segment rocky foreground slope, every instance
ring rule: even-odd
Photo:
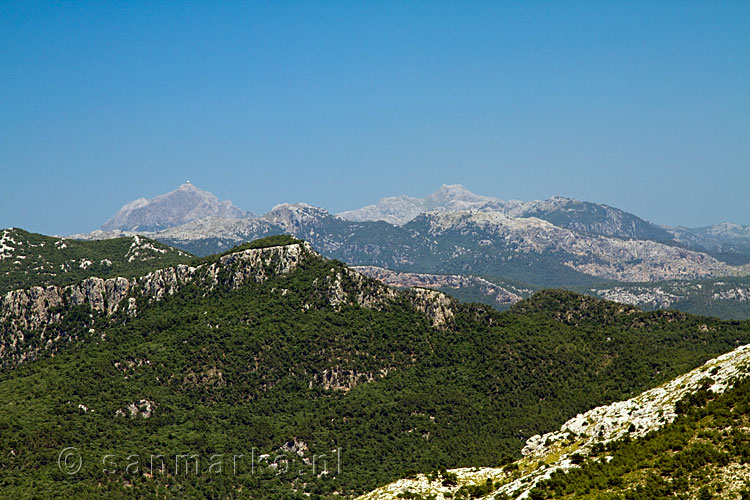
[[[444,500],[450,498],[528,498],[530,493],[539,483],[552,477],[554,473],[578,467],[594,449],[624,438],[631,440],[641,438],[673,421],[677,417],[679,401],[701,390],[706,390],[713,394],[722,394],[750,375],[750,345],[744,345],[660,386],[645,392],[631,399],[592,409],[569,420],[557,431],[531,437],[522,451],[524,458],[503,467],[493,468],[465,468],[427,474],[400,480],[361,496],[359,500],[386,500],[403,498]]]

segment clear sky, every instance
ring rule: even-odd
[[[632,1],[342,2],[88,2],[0,1],[0,227],[16,226],[53,235],[95,230],[125,202],[170,191],[186,180],[259,214],[284,201],[305,201],[338,212],[399,194],[425,196],[444,183],[462,183],[473,191],[506,199],[536,199],[558,194],[613,205],[661,224],[699,226],[727,220],[750,225],[750,2]]]

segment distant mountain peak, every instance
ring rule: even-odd
[[[481,202],[497,201],[497,199],[490,197],[476,194],[468,190],[467,188],[460,184],[443,184],[438,190],[427,197],[428,200],[445,201],[458,201]]]
[[[157,196],[152,199],[139,198],[125,205],[109,220],[102,226],[102,230],[107,231],[123,230],[128,231],[159,231],[211,216],[229,218],[235,218],[246,217],[248,213],[237,208],[228,200],[220,201],[214,194],[200,189],[191,182],[187,181],[176,189],[168,193]]]
[[[460,184],[443,184],[437,191],[424,198],[417,198],[404,195],[393,197],[382,198],[377,204],[363,207],[359,209],[339,213],[338,216],[345,219],[356,221],[381,220],[397,225],[405,224],[422,213],[433,210],[459,211],[482,208],[489,204],[500,207],[504,202],[496,198],[475,194]]]
[[[299,202],[297,203],[285,203],[274,206],[269,212],[261,217],[265,220],[280,226],[286,231],[292,233],[302,225],[313,223],[330,216],[327,210],[305,203]]]

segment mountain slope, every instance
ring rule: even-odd
[[[750,319],[750,278],[744,276],[694,280],[674,280],[651,283],[617,283],[599,284],[588,287],[570,287],[575,291],[622,303],[631,304],[645,310],[666,309],[675,309],[696,314],[720,317],[726,319]]]
[[[467,275],[454,275],[400,272],[374,266],[354,266],[353,269],[367,276],[378,280],[385,284],[401,288],[430,288],[445,292],[460,300],[468,302],[481,302],[502,310],[507,308],[533,293],[531,289],[508,283],[499,283],[490,281],[484,278]]]
[[[621,439],[597,448],[579,468],[554,473],[548,480],[540,482],[532,493],[535,498],[689,498],[707,499],[714,498],[743,500],[750,497],[750,436],[747,431],[750,421],[750,382],[747,378],[748,366],[746,361],[738,375],[743,379],[725,392],[715,390],[718,384],[710,385],[718,377],[714,367],[706,375],[704,385],[676,404],[678,416],[674,422],[637,439]]]
[[[358,494],[401,477],[412,467],[419,469],[495,464],[518,453],[527,437],[552,430],[583,409],[614,401],[654,386],[750,338],[750,325],[670,313],[646,313],[560,291],[534,297],[512,312],[501,313],[480,305],[462,305],[437,292],[425,290],[398,292],[317,254],[302,242],[269,239],[187,266],[168,268],[131,281],[125,294],[83,294],[86,300],[47,304],[50,315],[27,323],[15,349],[37,349],[34,359],[16,359],[0,373],[0,445],[0,477],[5,495],[50,498],[134,498],[155,494],[170,497],[236,497],[333,498]],[[173,463],[186,453],[197,455],[199,474],[157,473],[145,469],[150,454],[159,453]],[[68,476],[56,463],[62,449],[74,446],[82,459],[82,469]],[[5,342],[14,325],[43,309],[16,310],[0,324]],[[241,454],[247,458],[236,471],[227,461],[221,473],[207,468],[217,453],[226,458]],[[269,465],[279,454],[291,465],[283,474]],[[328,475],[312,467],[319,456],[326,455]],[[64,335],[71,339],[46,350],[47,340]],[[137,469],[126,468],[131,455],[137,456]]]
[[[107,277],[120,276],[129,277],[147,273],[152,270],[192,260],[192,256],[180,250],[167,246],[162,243],[138,236],[98,241],[80,241],[72,239],[52,237],[28,232],[17,228],[11,228],[0,231],[0,295],[14,289],[42,285],[62,285],[71,284],[91,276]]]
[[[239,218],[248,215],[233,205],[230,200],[220,201],[212,193],[198,189],[188,181],[175,190],[148,200],[144,198],[140,198],[125,205],[110,219],[102,227],[102,231],[157,231],[187,223],[210,216],[226,218]]]
[[[528,498],[668,498],[687,493],[722,492],[722,498],[740,498],[740,489],[747,489],[750,438],[742,425],[750,422],[750,378],[750,345],[744,345],[658,387],[645,392],[631,399],[592,409],[569,420],[557,431],[530,438],[523,450],[524,459],[497,468],[445,470],[398,481],[363,496],[361,500],[386,500],[396,498],[472,498],[495,499]],[[703,408],[712,398],[717,400]]]
[[[585,234],[644,240],[649,240],[667,243],[674,241],[671,233],[661,227],[622,210],[602,204],[593,203],[556,196],[547,200],[526,202],[511,202],[507,204],[503,211],[508,215],[516,217],[536,217],[547,221],[557,226],[574,230]]]
[[[704,254],[646,240],[629,240],[600,236],[586,236],[535,218],[514,218],[495,212],[430,212],[419,216],[405,225],[404,229],[428,235],[452,255],[441,262],[453,262],[441,268],[432,267],[432,271],[473,273],[501,276],[536,285],[576,284],[574,273],[606,279],[629,281],[651,281],[674,278],[692,278],[728,271],[732,268]],[[543,263],[547,263],[547,274],[559,273],[558,279],[544,282],[540,278]]]

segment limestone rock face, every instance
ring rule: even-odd
[[[454,323],[454,314],[455,300],[442,293],[434,290],[419,288],[413,288],[406,295],[414,308],[424,313],[431,322],[433,327],[442,328],[446,328]]]
[[[315,385],[319,385],[327,390],[348,391],[361,384],[371,382],[375,380],[386,376],[390,370],[389,368],[384,368],[376,372],[371,373],[361,372],[354,370],[343,369],[337,366],[323,371],[315,376],[313,381],[309,384],[311,388]]]
[[[263,216],[263,219],[282,228],[289,234],[297,234],[300,229],[311,224],[315,224],[318,220],[331,216],[326,210],[304,203],[297,203],[291,204],[288,203],[275,206],[273,209]]]
[[[411,288],[415,287],[426,288],[441,288],[460,289],[473,288],[478,290],[483,295],[493,300],[496,305],[503,306],[511,305],[532,294],[532,290],[515,287],[505,287],[497,285],[479,277],[455,274],[437,274],[402,272],[375,266],[354,266],[353,269],[365,275],[378,280],[385,284],[401,288]]]
[[[128,416],[133,419],[138,418],[148,418],[152,417],[157,406],[156,402],[146,399],[141,399],[130,404],[126,407],[115,412],[115,416],[120,417]]]
[[[231,291],[249,283],[262,283],[273,277],[291,273],[307,259],[320,257],[306,241],[287,245],[243,250],[218,257],[215,261],[194,266],[182,264],[157,270],[143,276],[131,279],[120,277],[106,279],[92,277],[75,284],[63,287],[53,286],[14,290],[0,297],[0,366],[9,366],[25,362],[46,351],[54,352],[61,344],[75,339],[81,331],[93,332],[93,324],[97,318],[106,318],[121,314],[123,318],[137,315],[139,303],[159,301],[178,292],[188,283],[197,284],[208,292],[220,285]],[[347,305],[381,310],[402,296],[400,292],[349,268],[332,266],[330,271],[318,279],[318,290],[306,308],[321,304],[337,308]],[[406,296],[415,309],[424,313],[435,328],[446,328],[452,325],[454,301],[440,292],[424,289],[407,292]],[[65,318],[77,306],[83,306],[88,316],[76,316],[76,333],[60,326]],[[356,384],[361,378],[359,374],[354,377]]]

